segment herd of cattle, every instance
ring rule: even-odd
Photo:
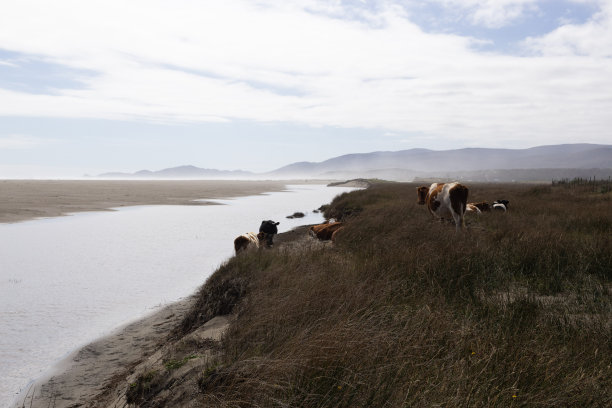
[[[430,187],[422,186],[417,188],[417,204],[426,206],[433,219],[446,220],[453,220],[458,230],[465,227],[465,213],[481,214],[482,212],[497,211],[507,212],[509,201],[504,199],[499,199],[490,204],[486,202],[472,203],[467,202],[469,189],[456,181],[451,183],[433,183]],[[278,233],[277,225],[280,223],[270,220],[264,220],[261,225],[258,234],[251,232],[240,235],[233,241],[236,254],[250,248],[271,247],[273,243],[273,236]],[[320,240],[328,240],[335,241],[339,231],[343,229],[343,223],[331,219],[322,224],[311,226],[309,233]]]
[[[433,183],[430,187],[422,186],[417,188],[417,203],[421,205],[426,205],[430,213],[434,219],[438,218],[442,221],[446,220],[454,220],[457,230],[465,227],[465,213],[473,212],[477,214],[493,210],[507,212],[509,201],[504,199],[495,200],[491,205],[486,202],[474,203],[467,203],[468,193],[469,191],[467,187],[457,182],[452,183]]]

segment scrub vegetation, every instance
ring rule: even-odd
[[[241,254],[229,260],[202,286],[197,304],[172,335],[176,338],[188,335],[216,314],[231,314],[232,322],[220,345],[222,353],[194,378],[173,381],[171,385],[196,384],[189,394],[189,402],[222,407],[347,407],[480,406],[487,407],[612,406],[612,192],[584,185],[469,184],[471,201],[510,200],[508,213],[468,214],[468,230],[457,234],[454,227],[432,220],[425,207],[416,205],[416,183],[374,183],[370,188],[338,196],[325,210],[325,216],[343,220],[346,226],[335,244],[315,244],[304,230],[294,243],[280,242],[272,249]],[[143,406],[164,406],[164,398],[148,377],[146,385],[133,384],[130,402]]]

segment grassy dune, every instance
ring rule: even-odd
[[[141,406],[171,406],[159,390],[170,387],[175,396],[183,383],[197,384],[188,401],[223,407],[243,406],[286,407],[513,406],[612,406],[612,195],[591,185],[528,186],[524,185],[470,185],[470,201],[509,199],[509,212],[468,217],[468,231],[457,235],[453,226],[432,221],[425,208],[416,204],[416,184],[379,183],[366,190],[341,195],[326,210],[326,216],[342,217],[347,224],[335,245],[311,245],[305,236],[292,245],[279,245],[273,250],[250,253],[231,259],[216,272],[202,289],[198,303],[174,334],[174,339],[188,334],[215,315],[232,314],[234,319],[219,348],[223,351],[203,369],[165,387],[131,386],[139,391],[129,399]]]

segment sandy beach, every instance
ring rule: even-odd
[[[176,180],[134,181],[114,180],[0,180],[0,223],[9,223],[44,217],[53,217],[75,212],[108,210],[115,207],[142,205],[205,205],[206,203],[193,200],[229,198],[259,194],[264,192],[281,191],[288,184],[325,184],[325,181],[310,182],[302,181],[276,181]]]

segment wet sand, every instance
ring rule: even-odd
[[[200,199],[215,199],[245,196],[283,190],[287,184],[325,184],[325,181],[273,181],[179,180],[134,181],[116,180],[111,181],[105,180],[0,180],[0,223],[9,223],[44,217],[60,216],[75,212],[109,210],[116,207],[140,205],[205,205],[205,202],[193,201]]]

